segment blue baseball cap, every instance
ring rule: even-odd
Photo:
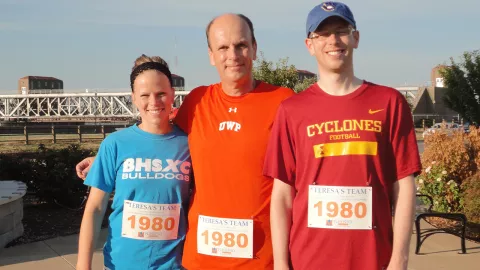
[[[353,14],[347,5],[339,2],[334,2],[328,1],[330,2],[324,2],[319,5],[315,6],[309,13],[307,18],[306,27],[306,31],[307,37],[311,32],[315,31],[322,22],[328,18],[334,16],[340,17],[346,21],[350,24],[356,29],[356,23]]]

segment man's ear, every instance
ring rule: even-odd
[[[208,48],[208,52],[210,63],[212,66],[215,66],[215,62],[214,60],[213,53],[210,47]]]
[[[354,48],[357,49],[359,45],[360,36],[360,32],[359,31],[355,31],[354,33],[353,31],[353,37],[355,41]]]
[[[313,41],[312,39],[306,38],[305,40],[305,44],[307,48],[307,49],[312,56],[315,54],[314,46]]]

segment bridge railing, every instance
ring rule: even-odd
[[[130,92],[122,92],[120,93],[75,93],[53,94],[38,94],[16,95],[0,95],[0,120],[23,119],[38,119],[55,117],[58,118],[64,118],[93,117],[98,119],[107,118],[137,118],[138,112],[133,104]],[[189,91],[175,91],[175,106],[179,107],[183,101],[184,97],[188,95]]]

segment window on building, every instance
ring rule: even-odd
[[[41,87],[41,82],[39,81],[37,81],[37,89],[40,89]]]

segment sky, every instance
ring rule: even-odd
[[[213,17],[226,12],[243,13],[253,21],[259,51],[263,52],[266,59],[274,62],[287,56],[291,65],[317,73],[316,61],[305,48],[305,23],[308,12],[321,1],[301,0],[294,1],[280,0],[271,1],[259,0],[135,0],[0,0],[0,94],[15,94],[19,77],[28,76],[51,76],[63,80],[66,91],[79,92],[89,88],[101,91],[128,91],[130,73],[134,60],[142,54],[158,55],[167,60],[173,72],[185,77],[187,90],[219,81],[215,68],[209,64],[204,28]],[[480,1],[474,0],[410,0],[396,1],[374,0],[344,0],[354,13],[360,35],[360,44],[354,55],[355,74],[362,79],[394,87],[423,85],[429,81],[431,69],[438,64],[448,64],[452,56],[457,61],[464,51],[480,50],[479,18]]]

